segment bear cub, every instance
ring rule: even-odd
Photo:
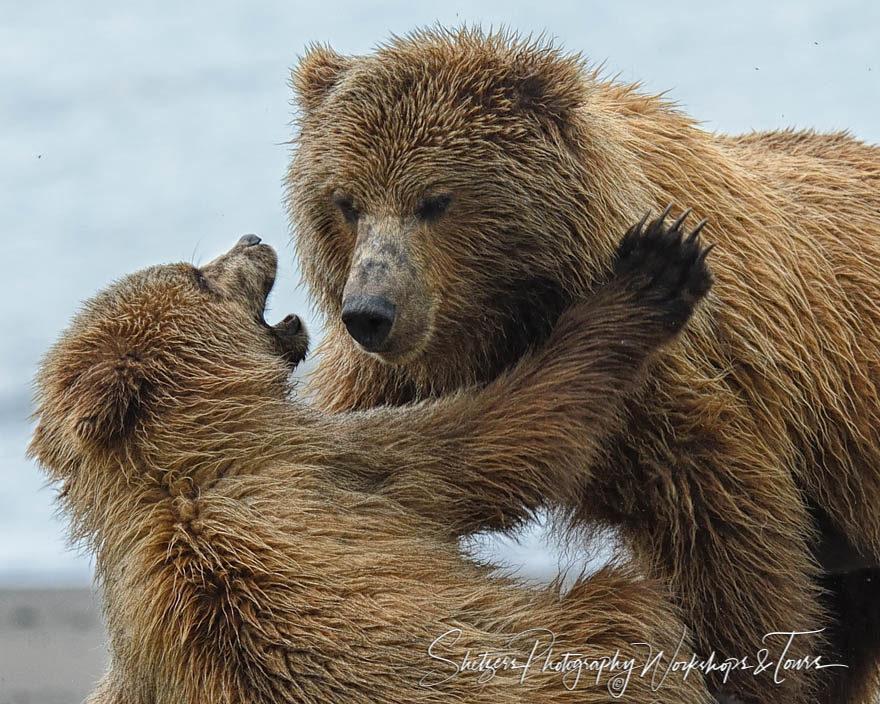
[[[623,688],[629,701],[697,704],[708,699],[699,673],[667,677],[660,686],[639,668],[650,658],[644,644],[686,661],[692,654],[678,615],[667,603],[662,587],[623,565],[604,569],[601,580],[582,579],[564,596],[556,588],[530,589],[462,557],[456,542],[494,504],[499,516],[526,518],[569,484],[561,479],[586,461],[638,385],[653,354],[677,335],[712,284],[696,229],[689,237],[659,221],[633,227],[622,241],[608,282],[564,312],[544,345],[490,384],[410,407],[334,414],[319,412],[294,396],[289,373],[305,355],[309,339],[299,318],[290,314],[274,327],[264,321],[265,305],[276,274],[277,254],[254,235],[246,235],[228,252],[202,268],[185,263],[157,266],[128,276],[90,300],[45,358],[37,379],[37,426],[30,450],[59,488],[59,500],[72,522],[72,534],[94,550],[110,638],[112,665],[89,701],[94,703],[269,702],[486,702],[608,702]],[[535,646],[546,663],[566,652],[634,659],[631,671],[561,671],[536,666],[479,674],[462,666],[469,653],[500,653],[527,663]],[[462,496],[446,478],[454,472],[480,488],[477,496]]]

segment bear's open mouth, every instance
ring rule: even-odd
[[[266,304],[276,281],[277,269],[277,255],[271,247],[260,242],[256,236],[245,236],[253,239],[242,238],[230,254],[236,253],[248,260],[253,268],[239,275],[242,290],[251,303],[256,322],[270,334],[276,354],[280,355],[292,370],[304,359],[308,349],[308,336],[300,316],[289,314],[273,326],[266,321]]]

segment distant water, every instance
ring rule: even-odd
[[[0,309],[0,582],[88,583],[88,560],[64,548],[64,523],[53,519],[52,493],[23,454],[30,432],[29,384],[39,358],[74,313],[79,302],[124,273],[165,260],[204,261],[229,247],[241,233],[256,232],[280,250],[283,266],[271,306],[279,318],[289,311],[305,313],[308,307],[293,262],[283,210],[281,182],[291,136],[287,70],[309,42],[328,42],[342,52],[363,53],[388,36],[439,20],[450,26],[466,21],[550,34],[571,50],[581,50],[627,81],[642,80],[650,91],[666,90],[708,128],[734,132],[794,125],[830,129],[849,128],[862,139],[879,142],[880,4],[872,2],[739,2],[721,8],[686,3],[485,2],[447,2],[439,9],[393,0],[369,7],[357,2],[290,3],[283,0],[257,3],[111,2],[68,3],[56,0],[35,3],[13,0],[0,5],[0,215],[4,225]],[[486,551],[540,575],[555,571],[556,555],[541,547],[541,530],[533,529],[519,548],[489,542]]]

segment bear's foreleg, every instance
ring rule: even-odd
[[[580,521],[600,520],[617,523],[632,540],[633,549],[649,564],[660,581],[670,584],[690,626],[695,630],[697,654],[742,662],[723,683],[724,673],[717,672],[709,678],[711,687],[734,694],[750,704],[771,701],[777,704],[814,702],[815,689],[828,672],[820,668],[836,663],[820,630],[829,625],[829,618],[821,607],[814,563],[807,540],[811,532],[809,515],[791,473],[766,461],[772,455],[746,414],[738,413],[736,396],[720,388],[717,378],[669,392],[669,375],[659,368],[646,398],[630,411],[630,433],[621,433],[604,472],[582,490]],[[627,441],[637,430],[641,440],[636,447]],[[677,399],[674,408],[663,403],[670,398]]]

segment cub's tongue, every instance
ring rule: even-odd
[[[290,314],[271,328],[276,342],[278,353],[293,367],[300,363],[308,351],[308,336],[300,318],[296,315]]]

